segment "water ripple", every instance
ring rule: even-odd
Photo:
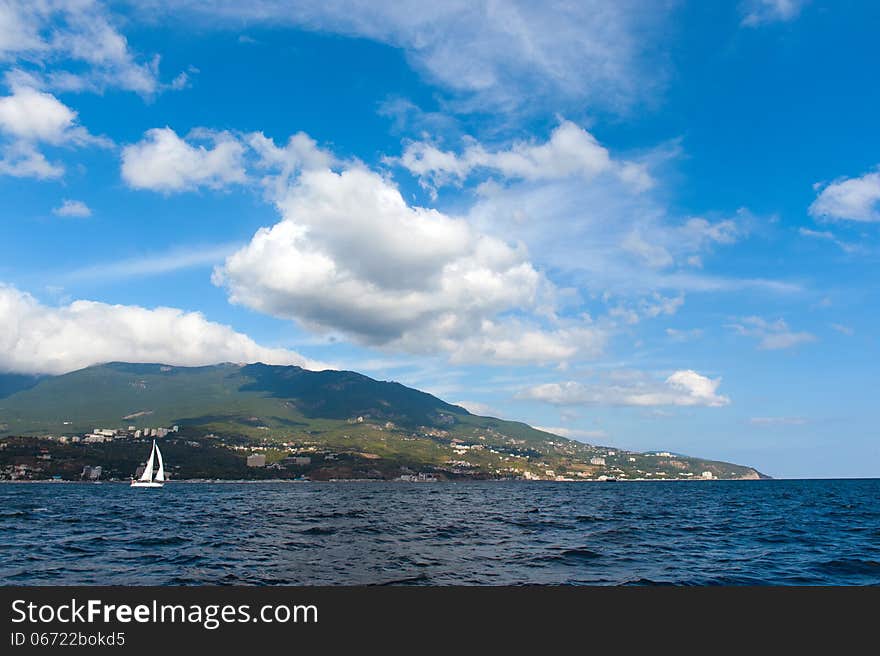
[[[160,490],[132,490],[127,485],[0,484],[0,584],[25,585],[54,584],[158,585],[307,584],[440,585],[460,584],[687,585],[779,585],[880,584],[880,480],[596,484],[526,483],[395,484],[391,483],[302,484],[171,484]]]

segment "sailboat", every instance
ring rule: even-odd
[[[151,452],[143,472],[140,478],[131,480],[131,487],[136,487],[159,488],[163,487],[165,479],[164,466],[161,453],[154,439]],[[154,456],[158,463],[158,469],[153,477],[154,460]]]

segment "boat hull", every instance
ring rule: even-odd
[[[136,481],[131,481],[131,487],[154,488],[159,488],[163,487],[163,483],[158,482]]]

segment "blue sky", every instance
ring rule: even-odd
[[[880,470],[880,443],[873,411],[876,393],[880,163],[878,57],[875,42],[880,10],[875,3],[769,0],[723,3],[672,2],[502,3],[386,3],[313,2],[121,3],[62,0],[44,3],[0,2],[0,370],[56,374],[105,360],[157,360],[181,364],[255,360],[352,369],[419,387],[478,412],[517,419],[586,441],[635,449],[665,449],[750,464],[774,476],[876,476]]]

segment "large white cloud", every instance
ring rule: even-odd
[[[193,137],[210,142],[209,146],[201,144],[192,145],[177,135],[170,127],[149,129],[141,141],[127,146],[122,151],[122,177],[132,188],[153,190],[169,193],[195,189],[201,186],[221,188],[230,184],[244,182],[247,178],[243,163],[244,147],[236,138],[226,132],[210,133],[198,131]]]
[[[564,406],[696,406],[719,407],[730,404],[729,397],[718,394],[718,388],[721,382],[720,378],[711,379],[692,370],[678,370],[661,381],[641,371],[624,371],[612,372],[604,380],[588,382],[570,381],[537,385],[520,392],[519,398],[539,401]]]
[[[122,175],[132,186],[167,192],[259,180],[283,219],[258,231],[249,243],[214,270],[213,282],[227,289],[230,300],[269,315],[293,320],[312,331],[341,334],[363,344],[413,353],[445,353],[455,362],[564,363],[601,353],[614,327],[674,314],[684,301],[683,290],[713,291],[751,287],[790,291],[775,281],[717,279],[684,271],[716,246],[733,244],[747,231],[751,216],[743,209],[735,217],[712,221],[698,216],[671,223],[664,210],[632,175],[633,163],[614,159],[587,131],[564,121],[544,143],[519,141],[506,148],[487,149],[475,142],[463,154],[443,153],[439,163],[416,158],[408,163],[415,174],[465,179],[479,167],[497,172],[504,182],[479,186],[476,203],[464,218],[407,203],[393,182],[356,161],[341,161],[304,133],[297,133],[282,147],[261,133],[235,134],[194,130],[185,141],[169,128],[149,130],[144,140],[124,149]],[[541,272],[545,267],[561,271],[606,308],[595,321],[584,310],[585,298],[572,289],[559,289]],[[190,142],[207,137],[215,142],[213,149]],[[647,181],[652,179],[646,167],[636,166]]]
[[[443,185],[468,183],[477,197],[466,217],[477,229],[526,243],[534,260],[545,268],[562,272],[584,292],[595,296],[610,293],[623,296],[650,295],[659,290],[686,291],[711,291],[759,288],[776,291],[791,290],[792,286],[773,281],[720,278],[702,272],[705,258],[718,248],[732,245],[743,239],[757,222],[747,209],[741,208],[733,215],[708,218],[702,216],[676,217],[666,207],[666,192],[659,183],[669,162],[678,155],[678,145],[670,144],[642,153],[635,160],[614,155],[583,128],[563,119],[546,140],[515,140],[507,145],[491,147],[469,138],[461,151],[443,150],[430,140],[407,143],[400,158],[387,158],[386,162],[400,165],[412,173],[435,195]]]
[[[320,364],[289,350],[262,347],[245,335],[227,326],[209,321],[200,313],[165,307],[150,309],[137,306],[117,305],[81,300],[59,307],[46,306],[32,296],[8,285],[0,283],[0,371],[10,372],[59,374],[101,362],[114,361],[158,362],[183,366],[207,365],[224,361],[243,362],[261,361],[276,364],[294,364],[311,368],[321,368]]]
[[[529,362],[555,362],[600,349],[604,338],[597,328],[552,321],[554,287],[529,261],[524,249],[473,229],[465,220],[407,204],[396,187],[377,173],[355,164],[338,172],[327,168],[306,168],[276,202],[283,218],[278,224],[259,230],[250,242],[215,270],[214,282],[227,288],[231,301],[277,317],[293,319],[314,330],[340,332],[363,343],[412,352],[445,352],[458,361]]]
[[[821,188],[819,195],[809,208],[809,213],[813,216],[820,219],[835,219],[865,222],[875,222],[880,221],[880,171],[871,171],[860,177],[839,179]]]

